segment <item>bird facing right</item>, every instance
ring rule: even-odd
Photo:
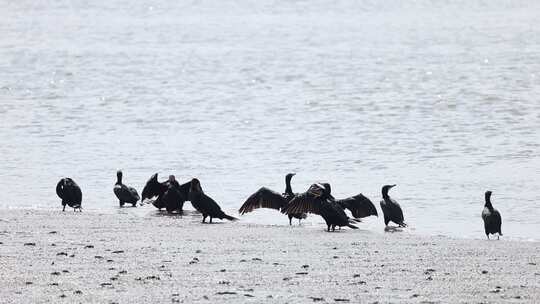
[[[404,222],[404,218],[402,210],[399,204],[393,199],[388,195],[388,192],[391,188],[396,186],[395,184],[393,185],[386,185],[382,187],[382,198],[380,205],[384,215],[384,221],[386,226],[388,226],[388,223],[391,221],[399,225],[399,227],[405,227],[408,225]]]
[[[202,223],[205,223],[206,217],[210,217],[210,223],[212,223],[213,218],[226,219],[232,221],[238,220],[236,218],[228,215],[223,212],[218,204],[210,197],[205,194],[198,179],[193,178],[190,183],[189,193],[188,197],[194,208],[202,214],[203,218]]]
[[[484,224],[485,234],[489,240],[489,234],[498,234],[497,239],[503,235],[501,231],[502,219],[499,211],[495,209],[492,205],[491,201],[491,197],[492,191],[485,191],[485,203],[484,208],[482,212],[482,217]]]

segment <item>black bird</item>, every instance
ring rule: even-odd
[[[342,209],[348,209],[352,215],[355,220],[373,215],[378,217],[378,213],[374,205],[369,198],[366,197],[361,193],[354,196],[343,199],[335,199],[331,194],[331,186],[327,183],[323,183],[322,185],[327,191],[331,199],[335,200],[336,203],[342,207]]]
[[[157,196],[158,198],[151,203],[160,210],[165,207],[161,199],[162,195],[167,191],[168,187],[168,181],[160,183],[157,179],[159,174],[155,173],[150,177],[142,191],[141,196],[141,203],[145,201],[145,199],[151,199]]]
[[[397,185],[386,185],[382,187],[382,196],[383,200],[381,200],[380,205],[384,215],[384,221],[386,226],[388,226],[388,223],[391,221],[399,225],[399,227],[405,227],[408,225],[404,222],[404,218],[402,210],[399,204],[393,199],[388,195],[388,191]]]
[[[122,181],[123,174],[121,170],[117,170],[117,180],[113,190],[114,193],[119,200],[120,207],[122,207],[125,203],[132,204],[133,207],[135,207],[137,202],[140,198],[135,188],[124,185]]]
[[[188,196],[190,184],[190,182],[180,185],[175,180],[174,176],[170,176],[168,181],[162,182],[157,182],[158,175],[156,172],[147,182],[143,190],[141,196],[142,198],[141,203],[146,199],[150,199],[157,196],[156,200],[151,203],[160,210],[165,207],[169,213],[175,211],[182,212],[182,208],[184,203]],[[171,184],[171,180],[175,181],[174,185],[179,192],[178,201],[173,201],[170,197],[165,200],[164,201],[163,197],[169,188]]]
[[[65,211],[66,204],[71,207],[74,208],[74,211],[78,210],[82,212],[82,193],[80,187],[70,178],[62,178],[58,183],[56,187],[56,193],[62,200],[63,211]]]
[[[192,204],[194,208],[202,214],[203,218],[202,223],[205,223],[206,217],[210,217],[210,223],[212,223],[212,219],[215,218],[231,220],[237,220],[237,219],[224,213],[216,202],[211,198],[204,193],[198,179],[195,178],[191,180],[189,193],[188,197]]]
[[[495,209],[492,205],[491,201],[491,197],[492,191],[485,191],[485,203],[484,208],[482,214],[482,218],[484,222],[485,234],[489,240],[489,234],[498,234],[497,239],[503,235],[501,231],[502,219],[499,211]]]
[[[178,212],[179,214],[183,214],[183,207],[184,203],[187,199],[190,183],[188,183],[181,185],[177,182],[174,175],[170,175],[167,184],[167,190],[163,194],[160,199],[164,205],[168,213]]]
[[[259,208],[269,208],[278,210],[282,210],[286,208],[291,200],[297,195],[292,191],[291,180],[295,173],[290,173],[285,176],[285,192],[281,194],[265,187],[261,188],[250,196],[239,209],[239,214],[243,215],[244,214]],[[292,226],[292,219],[295,218],[299,219],[299,225],[302,218],[303,220],[308,216],[304,213],[300,213],[298,214],[288,214],[289,222]]]
[[[325,221],[327,225],[327,231],[329,232],[331,228],[334,232],[336,225],[340,227],[345,226],[349,227],[353,229],[359,229],[350,223],[351,221],[345,213],[342,207],[337,203],[335,201],[331,195],[329,185],[312,184],[306,192],[296,195],[291,201],[286,209],[281,211],[286,214],[311,213],[320,215]]]

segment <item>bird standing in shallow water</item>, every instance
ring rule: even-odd
[[[382,187],[382,198],[380,205],[384,215],[384,221],[386,226],[388,226],[388,223],[391,221],[399,225],[399,227],[405,227],[408,225],[404,222],[404,218],[402,210],[399,204],[393,199],[388,195],[388,191],[397,185],[386,185]]]
[[[62,199],[63,212],[67,204],[69,206],[73,208],[75,212],[77,209],[82,213],[82,193],[80,188],[75,182],[75,181],[70,178],[63,178],[57,183],[56,190],[57,195]]]
[[[210,217],[210,224],[213,218],[225,219],[233,221],[237,219],[224,213],[216,202],[211,198],[204,193],[198,179],[195,178],[191,180],[189,194],[189,199],[195,209],[201,213],[203,217],[202,223],[205,223],[206,217]]]
[[[295,173],[288,173],[285,178],[286,187],[284,193],[280,194],[265,187],[261,188],[250,196],[239,209],[239,214],[243,215],[244,214],[259,208],[269,208],[279,210],[285,210],[290,202],[296,195],[292,190],[291,184],[291,180]],[[292,219],[295,218],[299,219],[299,225],[301,220],[306,218],[306,213],[299,213],[297,214],[288,214],[289,222],[292,226]]]
[[[484,208],[482,212],[482,217],[484,224],[485,234],[489,240],[489,234],[498,234],[497,239],[503,235],[501,231],[502,219],[499,211],[495,209],[492,205],[491,201],[491,197],[492,191],[485,191],[485,203]]]
[[[124,185],[122,181],[123,174],[121,170],[117,170],[117,181],[113,189],[114,193],[119,200],[120,207],[122,207],[125,203],[132,204],[133,207],[136,207],[136,203],[140,198],[135,188]]]

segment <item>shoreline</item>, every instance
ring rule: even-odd
[[[540,295],[540,243],[536,242],[455,239],[450,237],[424,236],[408,233],[381,233],[364,229],[354,230],[346,229],[332,233],[295,226],[262,225],[221,221],[214,224],[201,224],[199,215],[189,213],[181,217],[138,215],[126,212],[108,214],[92,211],[79,213],[59,211],[0,209],[0,252],[2,297],[9,303],[40,302],[178,302],[201,303],[221,302],[324,303],[385,303],[389,302],[424,303],[488,302],[493,303],[534,303]]]
[[[235,224],[244,225],[255,225],[275,227],[284,226],[289,226],[285,216],[278,211],[269,209],[259,209],[255,212],[250,213],[243,215],[238,214],[236,210],[224,208],[225,212],[239,219]],[[479,215],[477,219],[479,230],[473,234],[461,235],[455,234],[446,234],[442,231],[431,231],[419,226],[414,225],[414,218],[407,228],[400,232],[420,237],[436,237],[460,240],[479,241],[486,240],[482,225],[482,220]],[[160,212],[148,203],[137,208],[127,207],[119,208],[116,206],[109,208],[95,208],[85,209],[83,206],[83,213],[104,214],[111,215],[129,213],[138,217],[168,217],[164,210]],[[359,226],[360,229],[370,231],[374,233],[381,234],[387,233],[381,216],[377,217],[372,216],[363,219]],[[56,206],[47,205],[31,206],[14,206],[0,205],[0,212],[15,211],[61,212],[61,208],[55,209]],[[511,234],[505,233],[506,222],[503,222],[503,235],[499,241],[504,241],[534,243],[540,243],[540,239],[533,238],[525,236],[518,236]],[[322,218],[319,215],[309,214],[307,219],[302,220],[302,227],[309,229],[317,229],[326,227]],[[189,204],[184,204],[184,212],[188,215],[194,214],[201,215]],[[73,213],[73,209],[69,208],[64,212],[69,213]],[[496,235],[490,235],[491,240],[496,240]],[[293,226],[299,225],[294,219]],[[181,218],[181,216],[173,215],[172,217],[176,216]]]

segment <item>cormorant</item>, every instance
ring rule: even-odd
[[[198,179],[194,178],[191,181],[191,183],[188,197],[192,204],[194,208],[202,214],[203,218],[202,223],[205,223],[206,217],[210,217],[210,223],[212,223],[212,219],[215,218],[231,220],[237,220],[237,219],[224,213],[216,202],[211,198],[204,193]]]
[[[185,184],[181,185],[177,182],[174,175],[170,175],[168,181],[167,189],[161,197],[161,201],[164,205],[168,213],[172,213],[176,211],[181,214],[183,213],[183,205],[187,198],[190,183]]]
[[[63,178],[57,183],[56,190],[57,195],[62,199],[63,212],[67,204],[69,206],[73,208],[75,212],[78,208],[82,213],[82,193],[80,188],[75,182],[75,181],[70,178]]]
[[[190,182],[180,185],[175,181],[174,176],[170,176],[168,180],[161,183],[157,181],[158,175],[156,172],[147,182],[141,194],[142,198],[141,203],[146,199],[150,199],[157,196],[156,200],[151,203],[160,210],[163,208],[166,208],[168,212],[178,211],[182,213],[182,208],[183,204],[187,198],[189,192]],[[164,194],[166,193],[169,188],[171,184],[171,177],[175,182],[175,186],[181,195],[178,196],[179,200],[175,202],[171,199],[167,199],[168,205],[163,198]]]
[[[240,215],[247,213],[259,208],[269,208],[278,210],[282,210],[286,208],[291,200],[297,195],[292,191],[291,180],[295,173],[290,173],[285,176],[285,183],[286,185],[285,192],[281,194],[265,187],[260,188],[257,192],[253,193],[244,203],[239,210]],[[288,214],[289,222],[292,226],[292,219],[297,218],[300,224],[301,219],[304,219],[308,216],[304,213],[300,213],[298,214]]]
[[[491,201],[491,197],[492,191],[485,191],[485,203],[484,208],[482,214],[482,218],[484,222],[485,234],[489,240],[489,234],[498,234],[497,239],[503,235],[501,231],[502,219],[500,213],[492,205]]]
[[[384,215],[384,221],[386,226],[388,226],[388,223],[391,221],[399,225],[399,227],[405,227],[408,225],[404,222],[404,218],[402,210],[399,204],[387,194],[389,190],[396,185],[393,185],[386,185],[382,187],[382,196],[383,200],[381,200],[380,205]]]
[[[312,184],[306,192],[296,195],[291,201],[286,209],[281,211],[286,214],[311,213],[320,215],[325,221],[327,225],[327,231],[329,232],[331,228],[334,232],[336,225],[340,227],[345,226],[349,227],[353,229],[359,229],[350,223],[351,221],[345,213],[342,207],[337,203],[335,201],[331,195],[329,185]]]
[[[330,184],[326,183],[322,183],[322,185],[327,191],[331,199],[333,200],[344,209],[348,209],[352,215],[355,220],[373,215],[378,217],[378,213],[374,205],[369,198],[366,197],[361,193],[354,196],[343,199],[336,199],[332,196],[331,192],[331,188]]]
[[[140,198],[135,188],[124,185],[122,181],[123,174],[121,170],[117,170],[117,181],[113,189],[114,193],[119,200],[120,207],[122,207],[125,203],[132,204],[133,207],[136,207],[136,203]]]

